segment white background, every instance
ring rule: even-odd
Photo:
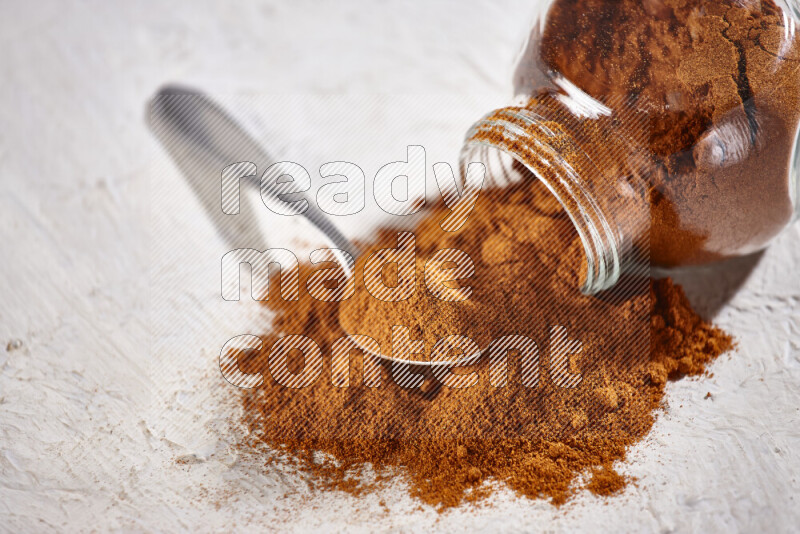
[[[22,340],[22,348],[0,352],[0,529],[10,531],[82,531],[116,529],[140,531],[208,531],[250,527],[296,530],[443,530],[488,529],[511,531],[615,530],[620,531],[792,531],[800,518],[798,498],[800,379],[800,227],[789,228],[763,256],[681,275],[695,304],[738,338],[739,349],[712,365],[713,376],[673,383],[668,389],[668,407],[647,439],[632,449],[621,470],[639,480],[620,496],[606,501],[583,493],[561,509],[499,491],[485,506],[460,508],[441,515],[410,500],[401,485],[361,499],[335,493],[312,494],[292,470],[243,466],[227,448],[223,429],[213,427],[230,412],[216,386],[214,346],[196,352],[193,369],[164,378],[151,346],[150,303],[152,177],[163,177],[180,187],[180,174],[166,162],[152,163],[157,145],[145,125],[145,102],[161,84],[176,81],[237,95],[310,93],[480,95],[501,105],[509,98],[511,62],[531,11],[527,2],[335,2],[116,2],[45,1],[0,3],[0,229],[0,341]],[[449,114],[431,125],[456,146],[470,118]],[[198,219],[189,240],[199,242],[214,233]],[[203,320],[203,309],[177,299],[173,306]],[[184,190],[186,213],[202,214]]]

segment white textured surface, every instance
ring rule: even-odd
[[[155,143],[144,126],[144,101],[165,81],[178,81],[234,93],[464,93],[506,96],[512,57],[529,11],[523,2],[376,3],[341,1],[322,6],[307,2],[206,3],[130,2],[112,9],[110,2],[2,2],[0,22],[0,180],[1,272],[0,340],[21,339],[22,348],[0,352],[0,529],[10,531],[82,530],[205,531],[258,526],[263,528],[376,530],[492,528],[498,530],[793,531],[800,519],[798,471],[800,467],[800,227],[789,229],[763,257],[683,276],[695,302],[738,338],[741,348],[713,365],[714,377],[680,381],[669,387],[669,408],[647,440],[635,447],[622,469],[639,480],[621,496],[607,502],[584,494],[560,510],[500,492],[487,507],[455,509],[442,516],[417,506],[399,487],[359,500],[340,494],[309,495],[299,479],[286,471],[255,472],[235,463],[221,442],[197,440],[192,428],[177,429],[163,420],[214,399],[200,392],[216,380],[213,349],[197,358],[197,371],[174,377],[169,409],[159,406],[151,373],[148,307],[150,159]],[[203,417],[213,421],[226,407],[204,405]],[[192,453],[208,460],[179,466],[174,459]],[[458,138],[463,133],[445,120],[440,127]]]

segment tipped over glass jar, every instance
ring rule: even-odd
[[[543,2],[518,61],[514,78],[516,105],[488,113],[468,131],[460,162],[485,161],[488,176],[498,184],[534,174],[558,198],[578,231],[585,249],[584,293],[594,293],[614,286],[625,271],[644,261],[655,266],[672,267],[702,264],[761,250],[798,215],[798,126],[800,122],[800,67],[799,2],[793,0],[552,0]]]

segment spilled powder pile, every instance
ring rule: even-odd
[[[261,351],[241,353],[238,366],[246,373],[263,373],[264,385],[240,393],[248,434],[240,449],[263,462],[293,462],[314,488],[358,494],[401,476],[412,496],[441,510],[487,496],[499,483],[529,498],[548,498],[561,505],[582,486],[601,496],[621,490],[628,481],[614,470],[613,463],[624,458],[627,447],[641,439],[651,428],[668,380],[702,373],[706,365],[733,345],[730,336],[703,321],[692,310],[681,289],[668,280],[629,282],[630,291],[613,298],[583,296],[577,291],[582,273],[582,248],[568,220],[540,182],[527,180],[506,189],[483,192],[468,223],[458,232],[446,233],[438,226],[447,210],[435,206],[415,229],[417,289],[409,300],[389,304],[367,296],[363,283],[363,265],[372,250],[398,246],[397,231],[383,231],[358,261],[355,296],[342,303],[318,301],[302,290],[298,301],[283,301],[274,279],[267,304],[276,314]],[[368,334],[380,343],[383,354],[391,353],[391,325],[407,325],[413,339],[424,339],[427,352],[440,337],[460,333],[473,339],[484,353],[478,362],[454,371],[463,376],[473,371],[478,383],[466,388],[447,387],[429,368],[410,368],[425,378],[420,388],[405,388],[392,381],[392,365],[379,363],[380,387],[365,386],[364,366],[370,358],[351,350],[349,386],[332,381],[331,354],[335,341],[349,334]],[[288,334],[302,334],[315,341],[325,357],[320,377],[309,387],[294,390],[277,384],[270,375],[270,350],[277,339]],[[438,249],[456,248],[467,253],[474,261],[474,275],[459,284],[472,289],[470,298],[460,302],[446,302],[432,296],[422,283],[424,262]],[[485,350],[491,341],[508,334],[524,335],[538,343],[537,373],[523,372],[523,351],[508,351],[507,375],[499,388]],[[558,324],[583,345],[560,370],[553,366],[551,327]],[[295,350],[288,365],[293,373],[303,370],[304,357]],[[300,265],[301,288],[313,270],[310,265]],[[565,378],[579,376],[579,383],[566,387]],[[364,466],[371,466],[376,476],[365,476]],[[397,283],[398,271],[384,275]],[[273,453],[261,455],[265,446]]]

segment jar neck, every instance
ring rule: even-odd
[[[624,155],[619,154],[619,142],[616,151],[609,148],[598,136],[618,135],[610,131],[612,119],[576,115],[553,97],[538,97],[525,106],[504,108],[489,113],[471,127],[467,134],[460,156],[462,173],[470,162],[484,162],[488,186],[502,186],[522,178],[514,168],[514,160],[521,164],[544,184],[562,206],[572,222],[584,248],[585,276],[580,289],[584,294],[593,294],[610,288],[618,282],[622,273],[643,265],[642,257],[647,255],[646,229],[649,225],[642,186],[638,195],[631,185],[629,173],[609,172],[613,167],[619,172],[619,157],[630,159],[633,151],[623,147]]]

